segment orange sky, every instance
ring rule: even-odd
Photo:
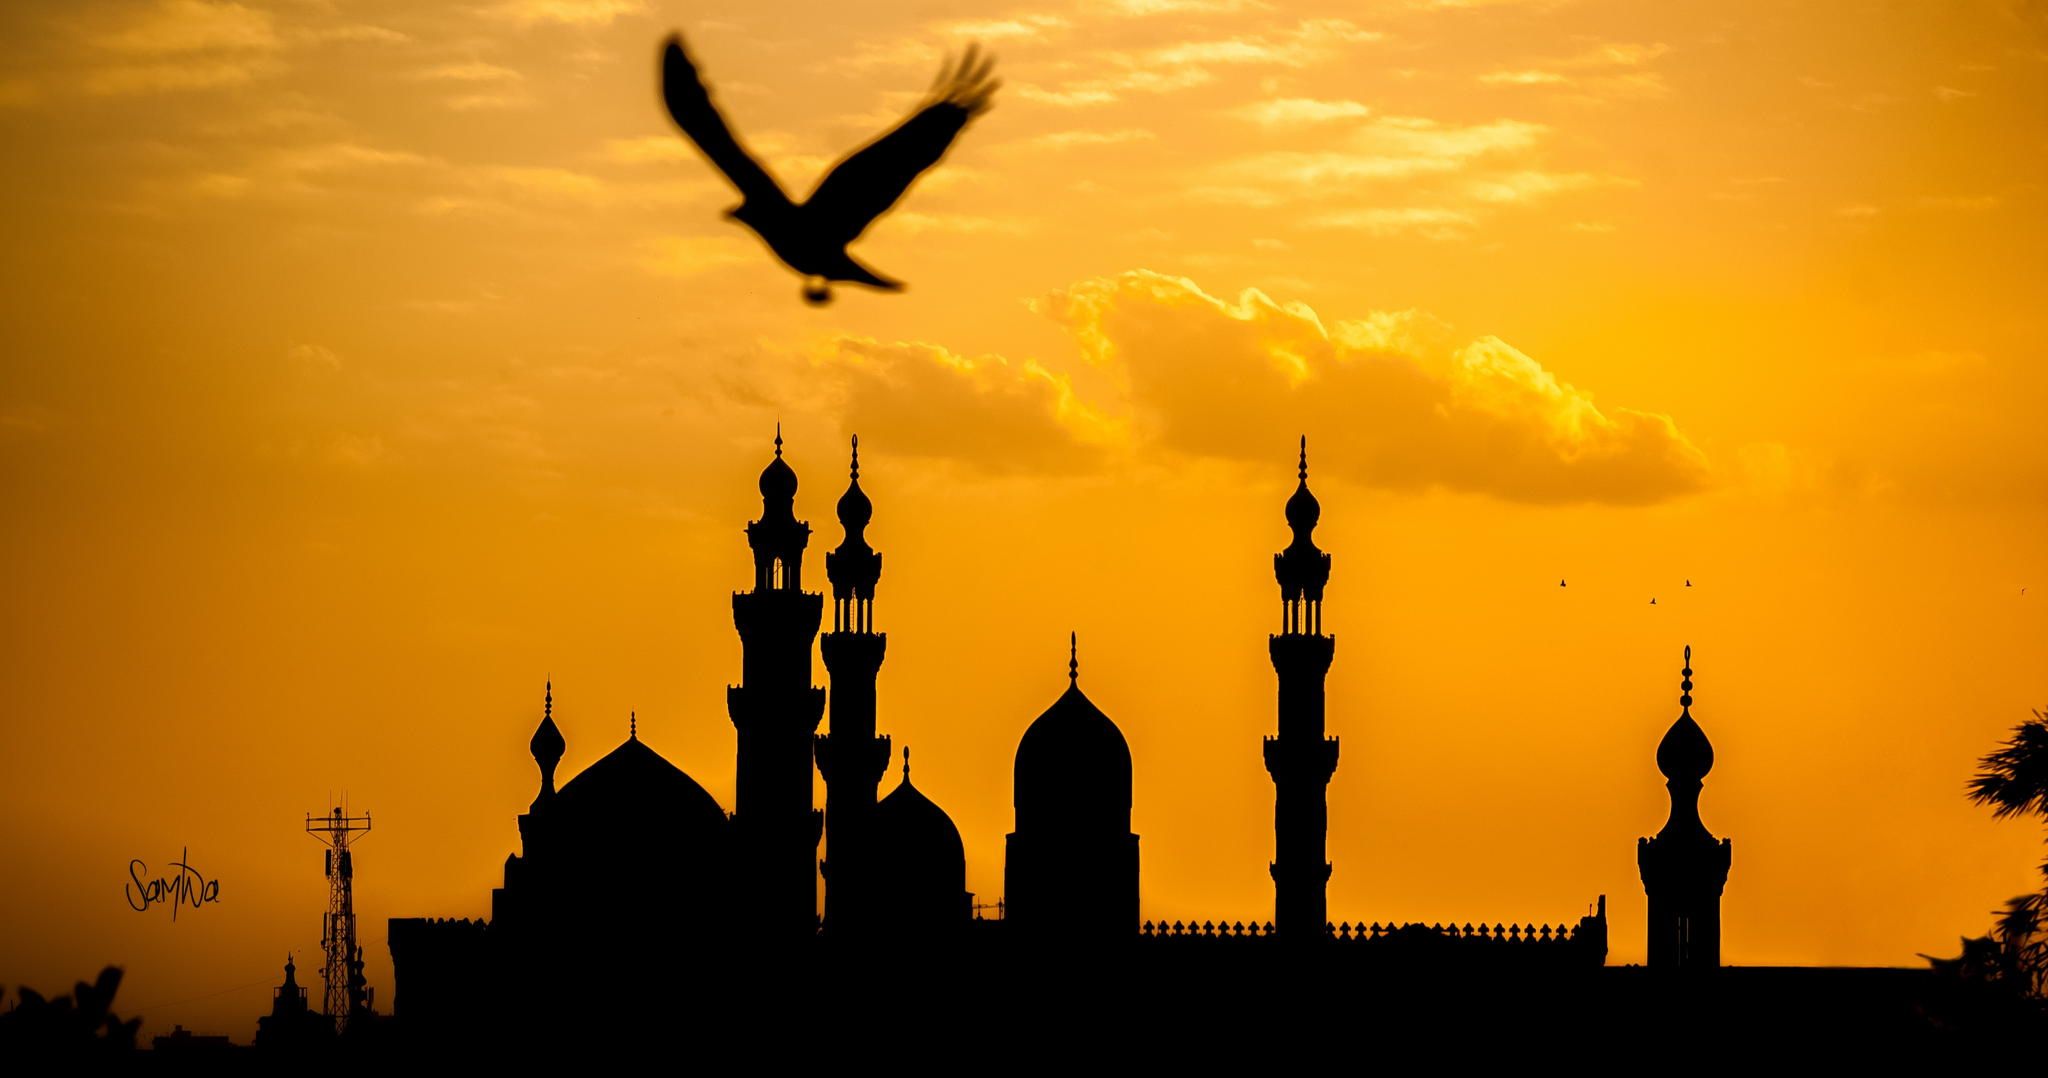
[[[483,915],[537,778],[525,746],[551,675],[571,775],[622,739],[633,708],[644,738],[731,806],[733,737],[722,694],[740,668],[726,595],[749,579],[742,529],[779,419],[820,551],[836,542],[846,434],[858,429],[884,564],[881,729],[918,748],[918,783],[962,828],[973,890],[998,895],[1015,739],[1064,686],[1066,632],[1080,632],[1083,686],[1133,743],[1147,917],[1268,917],[1271,797],[1258,740],[1274,730],[1273,578],[1296,436],[1307,433],[1332,556],[1330,728],[1344,743],[1329,802],[1336,919],[1568,921],[1608,894],[1615,963],[1641,961],[1643,904],[1633,845],[1665,816],[1652,748],[1675,714],[1680,646],[1694,644],[1699,718],[1718,749],[1702,812],[1736,850],[1724,908],[1730,962],[1912,964],[1988,927],[1991,908],[2037,882],[2039,829],[1995,821],[1962,797],[1974,760],[2046,698],[2048,455],[2041,450],[2048,22],[2031,2],[1642,5],[1598,2],[1143,0],[1018,6],[544,0],[180,2],[8,5],[0,110],[11,243],[0,247],[0,581],[6,588],[0,757],[0,972],[54,990],[113,961],[130,969],[118,1010],[248,1039],[285,952],[316,949],[324,883],[301,817],[342,791],[380,822],[361,848],[359,906],[379,994],[390,991],[386,916]],[[717,213],[734,199],[660,111],[654,57],[679,26],[737,128],[795,190],[911,105],[948,49],[978,38],[999,55],[998,105],[856,250],[912,290],[803,307],[796,280]],[[223,902],[171,919],[122,900],[130,857],[161,867],[187,847]]]

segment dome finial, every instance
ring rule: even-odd
[[[857,479],[859,475],[858,452],[858,436],[856,432],[851,437],[851,455],[850,478]]]
[[[1298,476],[1301,481],[1305,482],[1308,469],[1306,455],[1306,437],[1305,434],[1300,437],[1300,456]]]
[[[778,419],[776,426],[776,432],[774,440],[775,452],[775,457],[779,459],[782,454],[782,449],[783,441],[780,423]]]
[[[903,751],[902,778],[904,783],[909,783],[910,779],[910,747],[906,744]]]
[[[1070,682],[1077,684],[1078,678],[1078,655],[1077,632],[1070,631]]]
[[[1690,666],[1691,649],[1689,644],[1684,647],[1685,664],[1682,670],[1681,695],[1682,714],[1689,716],[1689,708],[1692,701],[1691,691],[1693,687],[1692,677],[1693,671]]]
[[[637,711],[629,711],[629,740],[637,740]]]
[[[545,682],[544,693],[544,720],[551,719],[552,705],[552,687],[551,678]]]

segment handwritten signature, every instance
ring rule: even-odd
[[[209,902],[219,902],[220,880],[206,880],[201,872],[188,864],[189,848],[183,848],[180,860],[172,863],[172,867],[178,870],[174,876],[144,879],[148,872],[147,864],[139,859],[132,859],[129,866],[132,884],[124,885],[124,892],[132,909],[145,912],[151,905],[167,902],[171,904],[173,921],[177,920],[178,908],[187,902],[196,909]]]

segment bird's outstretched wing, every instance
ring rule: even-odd
[[[938,162],[967,123],[989,107],[990,98],[999,83],[990,78],[994,61],[971,44],[958,63],[943,66],[926,103],[903,123],[843,159],[821,181],[805,205],[810,225],[820,237],[839,244],[853,241],[876,219],[895,204],[919,175]]]
[[[707,157],[722,171],[747,201],[788,202],[778,182],[741,146],[711,99],[711,95],[683,47],[679,33],[668,38],[663,57],[663,90],[666,104],[673,119]]]

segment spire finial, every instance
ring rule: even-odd
[[[1684,649],[1685,664],[1682,670],[1682,694],[1680,700],[1683,713],[1689,716],[1689,708],[1692,701],[1691,691],[1693,687],[1692,677],[1693,673],[1690,663],[1691,647],[1687,644]]]
[[[857,433],[851,436],[851,455],[850,478],[857,479],[859,475],[858,452],[858,437]]]
[[[544,719],[551,719],[552,705],[552,684],[550,678],[545,682],[544,697]]]
[[[906,743],[903,753],[902,775],[903,781],[907,784],[910,780],[910,748]]]
[[[1077,684],[1078,676],[1078,655],[1077,632],[1070,631],[1070,682]]]
[[[629,711],[629,740],[637,740],[637,711]]]
[[[782,455],[782,449],[783,441],[780,422],[778,421],[776,425],[776,433],[774,441],[775,451],[775,457],[779,459]]]
[[[1300,458],[1298,475],[1301,481],[1305,482],[1308,468],[1306,454],[1306,437],[1304,433],[1300,440]]]

